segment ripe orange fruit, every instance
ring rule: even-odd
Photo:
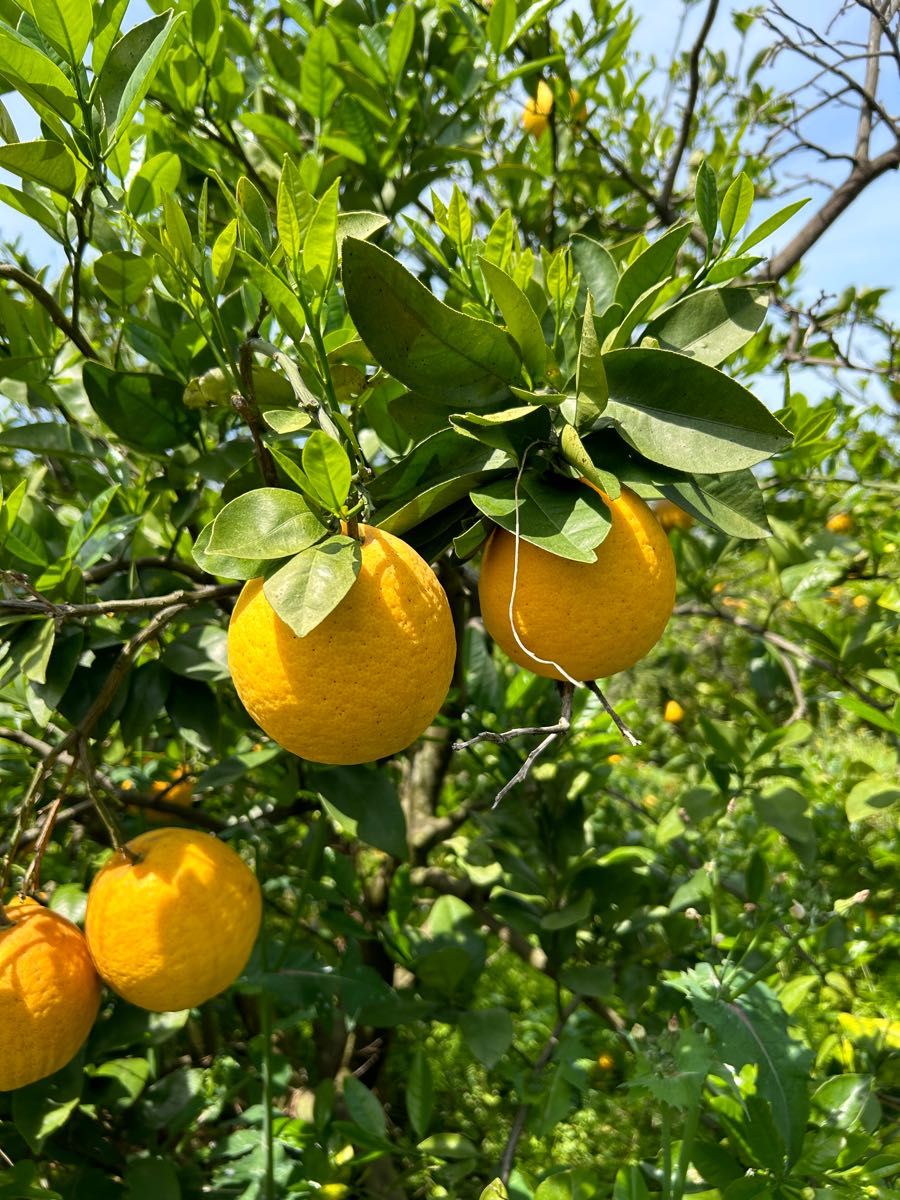
[[[826,523],[826,529],[830,532],[837,534],[845,534],[850,532],[853,528],[853,519],[850,514],[841,512],[831,516]]]
[[[186,767],[182,767],[170,774],[170,781],[160,780],[154,780],[151,785],[150,791],[168,804],[186,808],[191,808],[193,796],[193,789],[192,780]],[[147,822],[163,823],[173,820],[170,813],[152,808],[144,809]]]
[[[615,1069],[615,1060],[611,1054],[604,1052],[597,1057],[597,1066],[602,1070],[607,1072]]]
[[[678,701],[671,699],[666,702],[664,710],[664,720],[671,723],[676,724],[680,723],[683,719],[685,715],[685,711]]]
[[[549,117],[554,107],[554,96],[551,88],[545,81],[540,80],[537,86],[536,97],[529,97],[526,101],[522,116],[522,123],[525,131],[538,139],[543,135],[549,125]]]
[[[456,654],[455,631],[446,595],[428,564],[406,543],[380,529],[359,525],[362,559],[359,575],[347,595],[322,623],[301,639],[275,613],[264,594],[262,578],[247,582],[232,613],[228,638],[229,666],[239,697],[252,718],[279,744],[302,758],[321,763],[352,764],[372,761],[405,750],[431,723],[449,691]],[[378,686],[366,685],[374,677]]]
[[[693,517],[669,500],[663,500],[656,503],[653,510],[657,519],[664,530],[669,531],[675,528],[686,530],[690,529],[694,523]]]
[[[11,903],[4,910],[12,926],[0,928],[0,1092],[16,1089],[43,1078],[66,1066],[82,1046],[97,1016],[102,988],[80,929],[59,914],[28,900]]]
[[[489,635],[514,662],[546,677],[564,679],[557,667],[537,660],[550,660],[576,680],[593,680],[627,669],[648,653],[660,638],[671,614],[675,596],[675,565],[668,539],[645,502],[624,487],[619,498],[612,501],[601,494],[610,511],[611,529],[597,549],[595,563],[582,563],[563,559],[521,539],[518,577],[513,613],[516,631],[527,650],[523,650],[514,636],[509,614],[514,569],[515,535],[498,528],[493,531],[483,554],[479,586],[482,616]]]
[[[607,756],[607,762],[612,765],[617,765],[624,761],[624,756],[619,753],[613,753]]]
[[[107,984],[128,1002],[153,1011],[174,1011],[195,1007],[230,987],[247,963],[261,922],[261,892],[254,874],[231,848],[207,833],[179,828],[164,828],[145,832],[129,842],[126,849],[138,859],[134,862],[124,853],[114,853],[95,878],[89,893],[86,920],[87,942],[97,970]]]

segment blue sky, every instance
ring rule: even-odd
[[[900,199],[900,175],[893,171],[874,183],[808,254],[805,260],[801,288],[810,301],[823,292],[838,293],[849,285],[893,288],[883,307],[900,322],[900,239],[897,235],[897,212]],[[669,63],[674,51],[681,10],[680,0],[636,0],[635,10],[643,18],[635,41],[645,53],[655,55],[661,65]],[[59,250],[26,218],[0,204],[0,234],[9,239],[18,236],[37,262],[60,263]],[[852,147],[855,122],[853,114],[837,115],[831,109],[821,118],[821,129],[813,131],[827,144]],[[720,10],[709,43],[715,49],[736,50],[739,39],[731,19],[732,9],[744,9],[746,4],[726,4]],[[15,95],[4,96],[22,139],[40,136],[33,112]],[[790,171],[800,176],[808,174],[839,178],[847,164],[828,169],[807,152],[790,160]],[[789,91],[805,78],[805,70],[796,76],[798,61],[784,59],[764,75]],[[788,7],[802,19],[822,22],[822,10],[830,11],[833,5],[816,0],[793,0]],[[707,6],[696,2],[689,11],[681,49],[690,45]],[[778,233],[770,246],[759,249],[771,251],[786,243],[806,217],[802,212]],[[848,17],[847,31],[863,41],[866,33],[866,15],[860,11]],[[900,84],[894,71],[886,105],[893,111],[900,111]],[[147,16],[147,7],[139,0],[131,6],[126,24],[133,24]],[[824,188],[805,185],[795,195],[811,195],[810,212],[825,193]],[[772,38],[768,32],[759,27],[751,33],[751,53]],[[761,204],[754,210],[753,223],[786,201]],[[657,80],[662,87],[662,70]]]

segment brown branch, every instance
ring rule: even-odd
[[[868,58],[865,77],[864,88],[869,95],[875,96],[878,82],[879,68],[879,54],[882,30],[878,17],[872,13],[870,20],[868,47]],[[869,152],[872,127],[873,108],[866,99],[860,104],[860,113],[857,134],[855,153],[856,160],[861,163],[869,161]]]
[[[87,338],[63,311],[49,292],[35,279],[19,267],[11,264],[0,264],[0,279],[9,279],[17,284],[41,304],[53,322],[79,350],[85,357],[99,361],[99,356]]]
[[[831,194],[783,250],[772,257],[761,272],[761,279],[774,282],[779,280],[800,260],[868,186],[883,174],[900,166],[900,141],[876,158],[868,160],[854,168],[843,182],[837,186]]]
[[[671,200],[677,176],[688,142],[700,86],[700,58],[717,12],[719,0],[710,0],[703,23],[690,53],[689,66],[689,88],[678,138],[669,167],[660,192],[659,201],[664,211],[670,211]]]
[[[567,1022],[582,1002],[582,998],[575,994],[560,1014],[556,1024],[534,1064],[533,1073],[537,1076],[551,1060]],[[500,1164],[500,1178],[504,1184],[508,1183],[516,1150],[526,1123],[528,1112],[531,1106],[529,1102],[523,1102],[516,1113]]]
[[[39,614],[50,616],[58,623],[71,620],[161,609],[177,606],[179,610],[213,600],[236,596],[241,588],[242,584],[222,584],[193,589],[181,589],[161,596],[137,597],[80,604],[56,603],[42,597],[27,599],[0,599],[0,611],[26,615]]]
[[[214,577],[193,564],[183,561],[160,556],[144,556],[132,560],[118,559],[99,564],[84,571],[82,575],[83,581],[87,584],[103,582],[113,574],[129,570],[133,567],[137,571],[156,568],[170,571],[176,574],[180,574],[199,583],[209,583],[214,581]]]

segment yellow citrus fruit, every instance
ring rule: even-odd
[[[666,703],[664,710],[664,720],[671,723],[676,724],[680,723],[686,714],[680,703],[675,700],[670,699]]]
[[[655,505],[654,512],[657,520],[667,532],[675,528],[687,530],[693,526],[694,518],[669,500],[662,500]]]
[[[29,900],[8,905],[4,910],[12,925],[0,928],[0,1092],[16,1089],[55,1073],[71,1061],[85,1041],[99,1010],[101,986],[81,931],[62,916]]]
[[[615,1067],[615,1059],[608,1053],[604,1052],[599,1055],[597,1059],[597,1066],[604,1071],[612,1071]]]
[[[868,605],[868,598],[861,594],[857,594],[852,601],[853,606],[858,609],[865,609]]]
[[[381,530],[360,524],[361,566],[357,579],[340,604],[309,634],[299,638],[275,613],[265,595],[261,578],[247,582],[232,613],[228,638],[229,665],[236,690],[249,715],[277,742],[302,758],[320,763],[351,764],[373,761],[406,749],[432,722],[450,690],[456,651],[455,632],[447,598],[432,569],[408,544]]]
[[[522,123],[525,131],[538,139],[543,135],[548,126],[548,120],[554,105],[554,98],[552,90],[546,82],[542,80],[537,85],[536,97],[529,97],[523,110],[522,117]]]
[[[574,122],[579,125],[583,125],[588,120],[588,114],[587,105],[583,102],[579,108],[580,95],[576,88],[569,88],[569,98]]]
[[[164,828],[145,832],[126,844],[135,861],[123,852],[113,854],[95,878],[89,893],[86,920],[87,942],[98,973],[109,986],[130,1003],[152,1011],[172,1011],[193,1008],[228,988],[237,978],[249,959],[261,922],[261,892],[254,874],[232,849],[207,833],[179,828]]]
[[[849,533],[853,527],[853,520],[849,513],[838,513],[831,516],[826,523],[826,529],[830,532],[837,534],[842,534]]]
[[[610,511],[611,529],[596,551],[596,562],[582,563],[560,558],[521,539],[519,547],[519,565],[513,613],[516,633],[527,650],[523,650],[514,636],[509,613],[515,562],[515,537],[500,528],[492,533],[483,556],[479,586],[482,616],[488,633],[514,662],[548,678],[565,678],[549,660],[577,681],[609,676],[630,667],[650,651],[662,635],[672,611],[675,595],[675,565],[668,539],[645,502],[625,488],[618,499],[611,501],[601,494]]]
[[[607,762],[613,765],[617,765],[621,763],[624,759],[623,755],[618,753],[614,753],[607,756]]]
[[[154,780],[149,790],[167,804],[185,808],[191,808],[193,796],[192,778],[186,776],[186,769],[183,768],[171,773],[170,781]],[[172,817],[168,812],[147,807],[144,812],[148,822],[161,823],[171,821]]]

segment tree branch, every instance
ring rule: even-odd
[[[661,189],[659,200],[664,211],[670,210],[671,200],[677,176],[688,142],[699,90],[700,78],[700,58],[717,12],[719,0],[710,0],[704,20],[690,54],[689,67],[689,88],[678,138],[668,170]]]
[[[842,214],[872,182],[883,174],[900,166],[900,141],[877,157],[856,166],[842,183],[838,185],[824,203],[782,251],[772,257],[760,273],[762,279],[774,282],[780,280],[810,249]]]
[[[882,30],[877,15],[871,14],[870,21],[868,48],[868,57],[866,69],[864,88],[869,95],[875,96],[878,82],[879,68],[878,52],[880,47]],[[867,100],[861,102],[855,152],[856,161],[860,163],[868,161],[872,126],[873,108]]]
[[[99,361],[99,356],[87,338],[62,310],[53,297],[39,282],[22,269],[12,264],[0,264],[0,279],[9,279],[17,284],[41,304],[53,322],[79,350],[85,357]]]

